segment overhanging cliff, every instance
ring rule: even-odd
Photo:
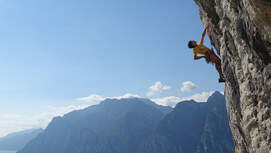
[[[222,68],[227,81],[225,84],[225,93],[230,124],[235,143],[235,153],[271,153],[271,0],[194,0],[199,7],[200,17],[205,26],[210,22],[211,26],[210,31],[212,38],[212,42],[222,59]]]

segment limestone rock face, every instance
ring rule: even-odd
[[[225,84],[225,93],[227,104],[227,108],[232,132],[235,143],[235,153],[271,153],[271,0],[194,0],[198,6],[202,22],[206,25],[210,23],[209,35],[212,43],[220,55],[222,60],[222,68],[227,81]]]

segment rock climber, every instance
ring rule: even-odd
[[[224,76],[222,72],[221,65],[221,59],[214,53],[213,49],[209,49],[209,48],[203,45],[205,34],[206,36],[207,28],[210,26],[208,25],[204,30],[202,34],[202,36],[201,40],[198,45],[197,42],[193,40],[191,40],[188,42],[188,46],[189,48],[193,48],[194,58],[194,60],[198,60],[202,58],[205,58],[206,62],[209,63],[214,64],[219,74],[219,82],[225,82],[225,80]],[[204,56],[198,56],[198,54],[202,54]]]

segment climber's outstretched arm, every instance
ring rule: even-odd
[[[198,60],[202,58],[207,58],[204,56],[200,56],[194,55],[194,60]]]
[[[201,40],[199,44],[200,45],[202,45],[204,41],[204,38],[206,34],[208,26],[204,29],[204,30],[202,34]]]

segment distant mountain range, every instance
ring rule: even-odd
[[[170,113],[161,120],[149,138],[145,140],[139,151],[141,153],[230,153],[233,149],[233,142],[231,132],[229,126],[225,103],[225,99],[223,95],[216,91],[212,96],[211,95],[206,103],[198,103],[192,100],[178,103],[174,109],[174,111]]]
[[[233,142],[227,116],[225,104],[225,97],[218,92],[216,92],[208,99],[207,103],[197,103],[193,101],[189,101],[181,102],[173,109],[169,107],[160,106],[147,99],[134,98],[117,100],[118,99],[108,99],[97,105],[89,107],[85,109],[72,112],[67,114],[62,117],[55,117],[44,131],[31,141],[21,150],[17,153],[228,153],[233,150]]]
[[[29,141],[33,139],[44,130],[40,129],[30,129],[32,130],[27,130],[10,134],[2,138],[0,138],[0,150],[19,150],[23,148]]]

